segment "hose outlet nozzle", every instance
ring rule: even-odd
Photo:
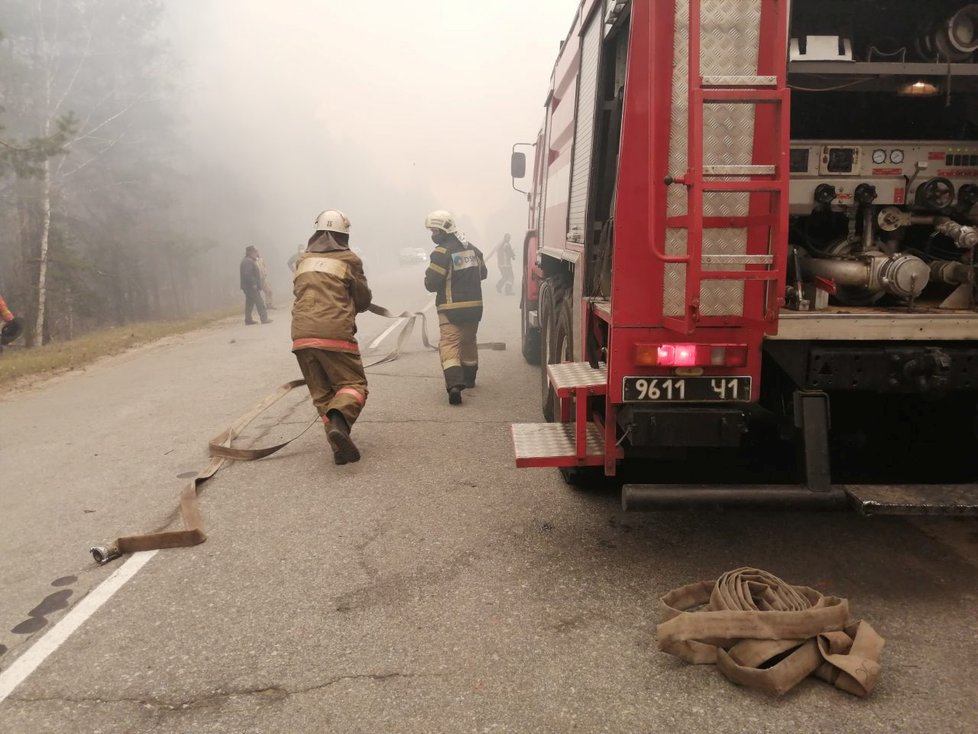
[[[122,555],[118,548],[112,545],[106,546],[96,546],[90,547],[89,551],[92,555],[96,563],[100,565],[104,565]]]

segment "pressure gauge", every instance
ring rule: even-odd
[[[904,152],[899,149],[895,149],[890,152],[890,161],[895,164],[899,164],[903,163],[904,159]]]
[[[875,149],[872,154],[872,160],[874,164],[881,164],[885,163],[886,159],[886,151],[882,149]]]

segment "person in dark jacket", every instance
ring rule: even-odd
[[[248,246],[245,251],[245,256],[240,263],[240,286],[245,295],[245,325],[251,325],[256,323],[252,317],[252,313],[256,308],[262,324],[271,323],[268,317],[262,294],[263,281],[262,274],[257,261],[259,256],[257,248],[253,246]]]
[[[297,259],[294,275],[294,298],[291,331],[293,350],[315,406],[323,422],[336,464],[355,462],[362,458],[350,435],[351,428],[364,407],[368,394],[367,383],[356,337],[356,315],[367,310],[372,298],[360,258],[349,249],[350,221],[342,212],[327,209],[316,218],[316,230],[310,239],[306,252]]]
[[[444,210],[436,210],[426,217],[425,224],[436,246],[430,256],[424,279],[425,289],[436,294],[436,304],[440,329],[439,351],[450,405],[459,405],[462,401],[462,390],[474,387],[478,368],[477,331],[483,312],[481,281],[487,278],[488,273],[481,251],[466,240],[458,231],[452,215]]]

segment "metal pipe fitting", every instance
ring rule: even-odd
[[[938,218],[935,222],[935,231],[949,238],[958,247],[962,249],[972,249],[978,246],[978,228],[966,225],[962,225],[948,218]]]
[[[954,285],[970,283],[972,279],[972,269],[960,262],[952,261],[939,261],[930,263],[931,279],[937,282]]]
[[[89,550],[97,564],[104,565],[122,555],[121,551],[113,544],[102,546],[92,546]]]
[[[866,252],[852,258],[843,259],[806,257],[800,259],[800,267],[807,280],[820,277],[832,280],[839,285],[866,289],[870,293],[885,292],[900,298],[915,298],[920,295],[930,280],[931,270],[922,260],[912,255],[900,254],[891,257],[879,252]]]

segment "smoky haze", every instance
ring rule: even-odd
[[[422,216],[432,208],[452,209],[469,237],[487,250],[507,231],[518,241],[525,225],[526,203],[512,188],[507,163],[512,143],[533,140],[543,117],[543,104],[553,63],[577,6],[576,0],[465,2],[438,0],[351,2],[300,0],[175,0],[167,4],[162,31],[178,64],[176,101],[193,161],[192,189],[214,238],[238,245],[257,244],[270,263],[283,263],[310,234],[315,215],[324,208],[341,208],[353,220],[352,245],[362,250],[369,271],[389,268],[401,247],[430,247]]]
[[[354,2],[329,0],[6,0],[0,6],[0,292],[26,323],[25,345],[70,339],[95,329],[222,308],[240,298],[237,267],[245,246],[255,244],[264,255],[276,292],[289,290],[287,260],[309,237],[317,212],[333,208],[344,210],[353,222],[351,245],[362,253],[369,274],[395,268],[401,248],[431,247],[422,219],[433,208],[451,209],[469,238],[488,252],[507,231],[518,244],[526,221],[526,201],[510,187],[508,159],[512,144],[536,139],[554,59],[576,12],[578,0],[435,0]]]

